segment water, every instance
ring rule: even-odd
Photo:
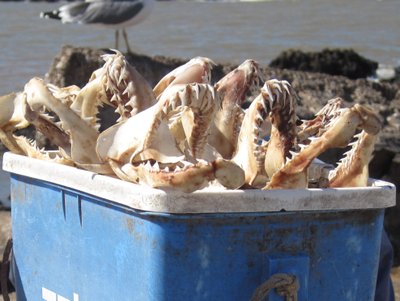
[[[327,47],[340,47],[353,48],[363,56],[385,64],[398,65],[400,57],[400,0],[310,0],[284,1],[260,2],[157,2],[154,10],[150,17],[142,23],[128,30],[132,48],[136,51],[150,55],[158,55],[187,58],[199,55],[209,57],[218,62],[228,62],[239,63],[248,58],[255,59],[265,66],[282,51],[289,48],[296,48],[308,51],[317,51]],[[23,85],[33,76],[43,77],[63,45],[86,46],[103,48],[114,47],[114,31],[105,28],[75,25],[64,25],[52,20],[46,20],[38,18],[40,11],[56,9],[62,3],[42,3],[0,2],[0,95],[23,89]]]

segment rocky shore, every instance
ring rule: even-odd
[[[268,66],[261,66],[265,79],[275,78],[289,81],[300,98],[298,114],[301,118],[310,118],[329,100],[335,97],[341,97],[350,105],[357,103],[368,104],[382,117],[383,129],[376,147],[375,155],[370,164],[370,177],[382,179],[394,183],[397,188],[397,201],[400,195],[400,82],[399,77],[392,78],[388,81],[380,81],[368,79],[375,75],[378,67],[377,63],[361,57],[351,50],[325,50],[319,53],[309,54],[291,50],[283,53]],[[92,72],[104,64],[100,56],[108,50],[84,48],[75,48],[71,46],[64,46],[55,58],[49,72],[44,76],[48,82],[61,86],[75,85],[82,86],[87,82]],[[167,72],[184,63],[191,58],[169,58],[160,56],[152,57],[133,53],[126,55],[130,63],[154,86]],[[385,225],[395,250],[396,258],[395,265],[400,265],[400,206],[399,201],[397,206],[386,210]],[[215,81],[237,66],[226,64],[216,64],[213,74]],[[333,163],[340,158],[342,151],[331,150],[320,159]],[[4,222],[10,222],[1,219],[1,238],[10,235],[11,227],[4,227]]]

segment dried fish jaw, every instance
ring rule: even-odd
[[[263,189],[280,189],[303,188],[307,188],[308,184],[308,177],[307,170],[312,161],[327,149],[337,147],[344,147],[349,143],[357,128],[360,120],[358,114],[347,114],[352,111],[348,110],[342,111],[341,118],[337,117],[329,123],[328,130],[318,137],[314,137],[309,144],[303,146],[299,153],[292,153],[292,157],[286,160],[285,164],[276,172],[272,176],[267,184]],[[347,129],[350,130],[346,133],[343,131]],[[347,123],[348,128],[345,127]]]
[[[210,144],[215,147],[220,154],[226,159],[230,159],[236,148],[241,123],[243,119],[244,113],[240,106],[246,99],[246,95],[254,93],[257,88],[258,91],[262,79],[258,64],[253,60],[246,60],[242,64],[222,78],[220,81],[215,84],[215,89],[220,96],[222,101],[222,106],[216,113],[215,118],[211,126],[211,132],[208,139]]]
[[[202,153],[202,156],[198,158],[209,162],[214,161],[218,159],[224,159],[218,151],[212,146],[208,143],[206,143],[204,147],[204,149]]]
[[[265,184],[266,176],[264,165],[265,157],[265,148],[263,145],[262,129],[265,124],[269,122],[267,119],[270,109],[269,98],[263,89],[261,89],[261,93],[255,98],[246,112],[242,124],[238,139],[238,145],[234,154],[232,160],[244,170],[245,174],[245,183],[251,185],[256,186]]]
[[[216,179],[227,188],[231,189],[235,189],[241,186],[244,181],[244,175],[242,170],[237,166],[229,161],[221,160],[217,160],[213,162],[208,162],[201,160],[194,164],[183,161],[173,164],[161,164],[155,161],[148,161],[133,165],[129,164],[123,165],[118,172],[122,178],[131,180],[133,179],[139,182],[155,188],[179,190],[188,193],[192,192],[205,187],[212,181]]]
[[[1,129],[0,130],[0,140],[7,149],[12,152],[16,154],[25,155],[24,151],[19,147],[15,140],[15,134],[14,136],[12,132],[5,131]]]
[[[165,91],[159,101],[163,107],[163,111],[169,121],[169,125],[171,132],[174,136],[178,145],[182,152],[193,158],[201,158],[203,154],[210,128],[216,109],[219,105],[220,101],[215,92],[214,88],[207,84],[201,84],[194,83],[183,85],[176,85],[172,86]]]
[[[222,159],[218,159],[213,162],[214,167],[215,179],[223,186],[228,189],[237,189],[241,187],[245,184],[245,174],[243,169],[239,166],[233,162],[228,160]]]
[[[199,160],[196,154],[202,152],[206,148],[202,143],[202,135],[206,135],[216,106],[214,88],[205,84],[174,85],[165,91],[157,104],[108,129],[99,135],[97,150],[100,158],[107,160],[117,176],[122,179],[133,182],[144,183],[152,187],[174,189],[190,192],[202,188],[215,179],[219,180],[224,186],[237,188],[243,184],[244,172],[234,163],[219,160],[211,161]],[[184,145],[184,150],[179,149],[177,145]]]
[[[246,95],[250,96],[257,95],[259,92],[260,87],[264,84],[265,80],[263,74],[260,69],[259,64],[254,60],[250,59],[248,60],[247,60],[239,66],[240,69],[244,68],[243,69],[246,76],[245,82],[247,87]],[[245,97],[243,97],[241,103],[238,104],[242,105],[246,101]]]
[[[377,135],[380,131],[382,127],[382,121],[379,115],[375,113],[375,111],[370,107],[366,105],[356,104],[355,104],[353,108],[360,116],[362,121],[360,125],[360,129],[361,128],[369,134],[373,135]]]
[[[338,147],[346,147],[350,142],[357,131],[357,129],[362,129],[371,134],[372,135],[377,135],[380,131],[382,122],[377,114],[372,109],[364,105],[356,104],[350,108],[342,108],[338,107],[330,112],[327,118],[328,122],[323,123],[317,136],[325,136],[331,145],[327,145],[327,148]]]
[[[296,123],[297,119],[296,113],[297,97],[291,86],[287,81],[270,80],[265,83],[264,88],[265,97],[269,100],[270,108],[269,114],[272,126],[271,129],[271,133],[265,157],[265,169],[268,176],[270,177],[285,164],[286,159],[289,155],[289,151],[296,146],[297,140],[297,127]]]
[[[130,178],[134,178],[139,179],[139,183],[145,184],[154,188],[169,189],[180,190],[189,193],[204,187],[214,178],[213,168],[211,164],[201,165],[200,164],[185,168],[184,170],[171,172],[160,170],[156,170],[152,168],[148,168],[143,164],[137,165],[139,166],[127,165],[123,166],[122,171]]]
[[[249,93],[258,92],[260,85],[263,81],[262,75],[260,71],[258,63],[254,60],[248,59],[240,65],[225,76],[215,84],[215,88],[217,92],[221,95],[222,101],[222,108],[230,109],[228,108],[236,104],[241,105],[246,101],[246,97]]]
[[[267,179],[267,170],[271,175],[277,170],[283,166],[289,149],[294,145],[296,137],[296,118],[295,111],[296,105],[294,93],[287,81],[269,80],[263,86],[260,93],[252,103],[245,114],[238,140],[238,148],[236,153],[233,158],[233,161],[240,165],[245,171],[247,184],[255,186],[264,185],[263,181]],[[263,129],[269,122],[270,118],[272,126],[270,140],[267,146],[264,145],[263,138]]]
[[[99,128],[100,126],[97,119],[97,115],[99,112],[99,108],[106,104],[111,105],[108,101],[104,86],[102,79],[105,73],[103,68],[99,68],[93,72],[88,82],[82,89],[76,90],[72,90],[73,94],[70,95],[70,99],[72,99],[72,102],[66,102],[64,98],[62,98],[63,94],[58,92],[59,88],[56,87],[56,90],[54,90],[53,85],[47,84],[47,86],[55,98],[64,103],[68,105],[77,115],[91,123],[93,127]]]
[[[293,154],[293,157],[290,159],[288,158],[285,163],[278,171],[274,173],[270,180],[263,189],[284,189],[303,188],[307,188],[308,184],[308,168],[311,163],[320,153],[318,148],[313,148],[313,146],[309,146],[311,147],[297,154]]]
[[[119,121],[137,113],[154,104],[156,100],[150,86],[144,78],[137,72],[135,68],[128,63],[125,57],[117,50],[115,54],[102,55],[105,63],[102,67],[93,72],[88,83],[77,94],[76,98],[71,106],[74,111],[83,118],[92,117],[92,121],[98,128],[96,116],[99,112],[99,108],[105,104],[115,107],[117,112],[120,116]]]
[[[329,187],[363,187],[367,186],[368,178],[369,174],[368,169],[368,165],[372,158],[375,143],[377,139],[377,135],[368,134],[366,131],[362,131],[360,134],[356,135],[356,142],[352,143],[352,147],[341,160],[337,167],[329,173]]]
[[[268,144],[266,151],[265,158],[265,171],[268,177],[271,178],[275,172],[282,168],[285,163],[286,159],[284,155],[282,149],[283,151],[284,146],[281,140],[280,139],[279,134],[276,133],[276,131],[271,131],[271,139]]]
[[[207,138],[209,134],[211,123],[214,118],[215,111],[219,104],[219,100],[217,100],[214,89],[212,86],[204,84],[192,84],[189,89],[187,89],[192,96],[191,103],[188,108],[183,111],[181,116],[182,124],[191,154],[194,158],[201,158],[204,152],[204,148],[207,142]],[[198,89],[199,93],[193,93],[193,91]]]
[[[29,140],[25,137],[21,136],[16,136],[12,134],[15,130],[24,128],[31,124],[34,125],[37,130],[52,137],[52,141],[61,143],[67,150],[70,149],[69,138],[57,125],[52,122],[51,117],[31,111],[26,101],[26,95],[23,93],[13,93],[0,98],[0,104],[2,108],[0,138],[8,149],[15,153],[28,156],[34,158],[45,160],[50,160],[57,163],[68,165],[73,165],[73,162],[68,158],[63,158],[58,152],[50,151],[46,151],[43,149],[38,149],[35,141]]]
[[[101,92],[103,88],[100,79],[96,79],[88,82],[79,92],[74,101],[70,106],[71,110],[73,110],[76,114],[82,118],[86,119],[88,123],[90,123],[92,127],[99,128],[100,126],[97,117],[98,112],[99,114],[99,109],[103,104],[107,102],[106,96]]]
[[[215,63],[211,59],[204,57],[195,57],[189,61],[185,64],[178,67],[170,72],[161,79],[153,89],[153,92],[158,99],[162,93],[170,86],[178,84],[203,83],[209,84],[211,80],[211,71]]]
[[[25,118],[25,114],[26,98],[25,94],[20,92],[18,93],[11,93],[0,97],[0,104],[1,108],[0,115],[0,139],[6,148],[11,151],[18,154],[25,154],[24,152],[18,145],[13,134],[17,129],[21,129],[29,126],[29,122]]]
[[[363,130],[355,136],[356,140],[349,144],[351,148],[345,155],[336,168],[330,174],[329,179],[330,187],[356,187],[367,186],[368,178],[368,166],[373,156],[374,147],[379,133],[382,126],[382,122],[378,114],[377,114],[369,107],[364,105],[356,104],[352,108],[360,117],[361,121],[359,127]]]
[[[325,129],[327,124],[336,116],[340,114],[340,110],[343,106],[343,100],[340,98],[335,98],[328,101],[326,105],[319,111],[316,113],[316,117],[311,120],[306,120],[299,126],[298,139],[299,143],[306,143],[306,141],[309,137],[323,134],[320,131]]]
[[[71,144],[69,135],[58,125],[54,122],[54,118],[50,116],[43,113],[39,113],[34,111],[27,105],[25,107],[25,117],[28,122],[35,127],[35,129],[41,133],[51,141],[51,143],[57,145],[66,152],[64,153],[71,154]]]
[[[263,189],[288,188],[307,188],[307,170],[311,162],[318,156],[330,148],[342,148],[347,146],[353,138],[359,127],[368,129],[372,133],[377,134],[378,122],[379,119],[375,113],[366,107],[360,105],[356,105],[350,108],[339,109],[335,112],[334,116],[324,127],[319,136],[313,137],[308,145],[301,145],[301,149],[299,153],[293,153],[292,158],[288,160],[282,168],[273,175],[270,181]],[[367,165],[372,152],[370,148],[374,141],[371,137],[369,141],[369,146],[365,145],[365,154],[360,156],[358,151],[353,151],[355,156],[349,156],[346,160],[346,165],[340,165],[350,171],[353,163],[355,164],[353,171],[357,169],[358,174],[355,172],[348,173],[356,179],[359,175],[361,179],[365,179],[365,170],[359,168],[358,159],[362,161],[364,165]]]
[[[53,84],[48,83],[47,86],[50,91],[54,96],[54,97],[58,99],[62,102],[70,106],[75,102],[78,95],[81,90],[78,86],[74,85],[69,86],[65,87],[59,87]]]
[[[15,140],[18,145],[23,151],[24,154],[29,157],[42,160],[49,161],[56,163],[70,166],[74,166],[74,162],[69,158],[58,151],[47,151],[43,149],[39,149],[36,144],[36,141],[32,140],[28,140],[26,137],[20,136],[15,136]]]
[[[25,93],[19,92],[17,93],[11,93],[0,97],[0,104],[1,108],[0,117],[0,128],[4,130],[9,131],[9,130],[13,131],[17,129],[21,129],[29,126],[29,122],[24,118],[25,112],[26,98]]]
[[[155,104],[156,100],[155,96],[149,84],[135,68],[129,64],[125,57],[119,51],[115,50],[115,54],[107,54],[102,56],[105,61],[103,68],[101,79],[108,101],[116,108],[116,112],[121,116],[121,121],[146,109]]]
[[[327,130],[319,137],[324,137],[325,141],[321,145],[324,151],[329,148],[343,148],[347,146],[351,141],[354,135],[359,127],[362,123],[362,118],[355,109],[356,107],[340,109],[340,114],[332,119],[325,128]]]
[[[74,111],[68,106],[55,98],[41,79],[37,78],[32,78],[25,86],[25,91],[27,98],[27,102],[33,111],[40,111],[44,108],[55,113],[60,118],[62,129],[70,136],[71,142],[71,153],[69,155],[72,159],[75,162],[83,164],[96,164],[103,163],[99,159],[95,151],[95,147],[98,135],[97,129],[92,126],[91,119],[83,119]]]
[[[144,152],[148,149],[156,149],[161,150],[166,156],[177,157],[182,155],[175,145],[175,140],[169,130],[167,122],[163,118],[162,106],[155,105],[131,117],[125,121],[119,123],[109,128],[100,134],[98,139],[96,148],[98,155],[103,161],[112,160],[120,164],[120,165],[133,163],[136,160],[147,160],[146,155],[150,152]],[[161,160],[161,157],[155,158]]]
[[[296,172],[286,173],[283,171],[278,171],[267,184],[262,190],[277,189],[303,189],[308,187],[308,175],[307,170],[305,167],[303,170]]]
[[[244,111],[239,105],[235,105],[229,112],[225,110],[218,110],[216,111],[214,120],[211,125],[210,134],[208,138],[208,143],[214,147],[220,153],[223,158],[227,159],[231,159],[233,154],[235,151],[237,146],[240,129],[244,116]]]
[[[110,159],[123,164],[127,164],[150,159],[164,163],[174,163],[182,158],[184,150],[177,148],[177,145],[183,145],[182,138],[192,149],[192,153],[201,150],[205,139],[201,135],[206,135],[207,131],[206,127],[203,123],[213,111],[215,104],[213,90],[210,86],[193,84],[191,85],[179,85],[171,87],[168,92],[164,93],[157,104],[142,112],[129,118],[129,119],[114,126],[101,133],[98,140],[97,149],[99,156],[104,160]],[[204,132],[198,133],[199,126]],[[194,120],[197,124],[190,123]]]

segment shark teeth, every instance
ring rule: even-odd
[[[126,96],[132,95],[134,91],[134,87],[133,82],[129,82],[125,89],[122,93],[122,95],[128,95]]]

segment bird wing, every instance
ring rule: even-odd
[[[90,1],[86,2],[82,2],[69,4],[60,8],[60,16],[63,22],[69,22],[87,24],[94,24],[113,25],[125,22],[133,18],[140,13],[144,6],[141,1],[114,1],[110,2],[98,1]]]
[[[63,23],[78,23],[83,15],[84,15],[87,9],[91,4],[88,2],[77,2],[75,3],[71,3],[60,7],[59,10],[59,16],[61,19]]]

